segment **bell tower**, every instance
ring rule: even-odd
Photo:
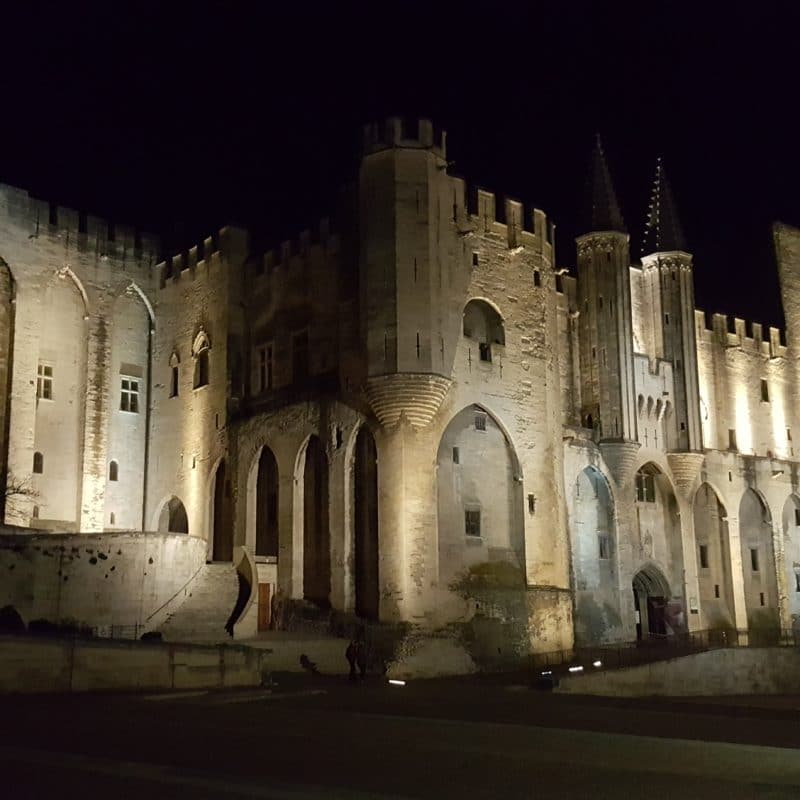
[[[595,429],[599,443],[630,443],[636,441],[636,421],[633,364],[633,349],[630,276],[629,238],[619,207],[599,136],[593,151],[585,226],[587,232],[577,238],[577,251],[582,403],[581,414],[583,425]]]
[[[675,414],[676,441],[670,446],[670,450],[698,452],[702,450],[702,434],[699,404],[699,393],[694,311],[694,294],[692,261],[677,214],[673,195],[660,158],[657,164],[644,236],[642,263],[645,291],[651,299],[651,326],[655,357],[672,363],[674,376],[673,401]]]

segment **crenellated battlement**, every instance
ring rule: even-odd
[[[26,190],[0,183],[0,214],[4,214],[28,233],[28,238],[49,237],[61,240],[66,248],[94,254],[99,258],[123,261],[138,261],[150,267],[159,257],[160,241],[156,235],[136,230],[130,226],[115,224],[99,217],[33,197]]]
[[[739,318],[717,313],[711,315],[710,325],[706,313],[701,310],[695,310],[695,316],[698,341],[721,344],[725,348],[736,347],[771,358],[781,358],[786,356],[786,343],[782,329],[768,327],[768,337],[764,337],[764,326],[759,323],[747,321]]]
[[[363,153],[367,155],[391,148],[424,149],[430,150],[437,156],[446,159],[446,131],[436,132],[430,119],[407,120],[397,117],[391,117],[383,123],[370,123],[364,126],[363,133]]]
[[[470,186],[460,177],[450,176],[453,189],[453,220],[457,223],[462,234],[487,234],[504,239],[510,249],[521,246],[529,246],[540,252],[548,250],[551,258],[555,239],[555,226],[539,208],[530,209],[527,214],[523,202],[511,198],[500,196],[479,186]]]
[[[277,270],[287,268],[298,260],[303,261],[308,258],[315,249],[321,249],[328,253],[337,253],[340,248],[340,238],[338,234],[331,231],[330,220],[326,217],[321,219],[314,229],[304,229],[295,240],[285,240],[277,247],[267,251],[254,259],[256,277],[264,277]]]

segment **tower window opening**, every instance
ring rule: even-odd
[[[121,378],[120,410],[131,413],[139,413],[139,381],[131,378]]]
[[[32,518],[36,519],[40,518],[39,517],[40,510],[38,505],[34,505],[32,511]],[[800,591],[800,587],[799,586],[798,591]]]
[[[491,346],[488,342],[480,342],[479,345],[479,356],[481,361],[488,362],[492,362]]]
[[[539,270],[534,270],[533,275],[533,279],[534,287],[541,287],[541,274]]]
[[[44,458],[42,452],[35,452],[33,456],[33,467],[32,471],[36,474],[43,474],[43,470]]]
[[[43,364],[39,363],[37,370],[37,390],[36,395],[38,399],[53,400],[53,366],[48,364]]]
[[[596,360],[597,356],[596,351],[596,347],[592,347],[592,359],[595,360]]]
[[[114,512],[110,512],[110,525],[115,525],[116,521],[116,516]]]
[[[795,573],[796,585],[796,592],[800,592],[800,573]]]
[[[486,431],[486,415],[481,413],[476,413],[474,419],[474,425],[476,430],[481,431]]]
[[[759,572],[759,554],[757,548],[750,548],[750,554],[751,568],[753,572]]]
[[[761,401],[768,403],[770,399],[769,396],[769,390],[768,381],[765,379],[761,379],[760,384]]]
[[[639,471],[636,475],[636,498],[637,502],[655,503],[655,476],[651,473]]]
[[[465,509],[465,535],[471,537],[481,537],[481,513],[479,509]]]
[[[734,451],[738,450],[736,433],[736,429],[728,429],[728,449]]]
[[[601,310],[603,309],[603,297],[601,296],[599,296],[598,301],[598,309]]]
[[[602,560],[606,560],[610,558],[610,539],[608,533],[598,533],[598,557]]]
[[[452,449],[452,462],[455,464],[460,464],[460,452],[459,447],[455,446]]]
[[[194,382],[195,389],[208,385],[209,381],[209,353],[207,348],[203,348],[196,355]]]
[[[719,584],[715,584],[714,587],[714,594],[715,598],[719,598],[720,596],[720,589]]]
[[[118,461],[112,460],[109,465],[109,481],[118,481]]]
[[[179,393],[179,368],[177,365],[171,367],[170,397],[177,397]]]
[[[760,604],[762,607],[765,606],[765,596],[764,592],[760,592]]]
[[[479,264],[479,256],[477,252],[473,252],[472,255],[472,266],[476,268]]]
[[[685,422],[681,421],[680,424],[680,430],[685,432],[686,428]]]
[[[416,356],[418,360],[421,356],[421,352],[420,335],[418,331],[416,334]]]
[[[273,387],[273,372],[274,368],[273,353],[273,348],[272,344],[261,345],[257,350],[257,366],[258,372],[257,389],[260,393]]]
[[[791,429],[787,427],[786,432],[786,437],[788,442],[792,442],[792,436]]]
[[[535,513],[535,495],[531,493],[527,495],[528,499],[528,511],[531,515]]]
[[[676,371],[680,371],[681,369],[681,358],[680,360],[679,358],[675,360],[675,365]]]
[[[665,313],[664,316],[665,325],[667,326],[670,324],[670,320],[669,313]]]
[[[700,567],[706,569],[708,568],[708,546],[702,543],[699,547],[699,553]]]
[[[800,526],[800,508],[795,508],[795,524],[796,526]]]

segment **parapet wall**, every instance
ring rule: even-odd
[[[709,326],[706,313],[701,310],[694,310],[699,343],[718,343],[725,347],[738,347],[746,351],[757,353],[769,358],[782,358],[786,356],[786,342],[782,330],[774,327],[768,327],[768,338],[764,339],[764,327],[759,323],[746,321],[740,318],[716,313],[711,316],[711,325]]]
[[[160,248],[159,238],[153,234],[136,230],[129,226],[114,223],[77,210],[61,206],[33,197],[25,190],[0,183],[0,214],[28,232],[28,239],[48,236],[62,241],[67,249],[73,248],[81,253],[93,253],[100,259],[113,259],[125,262],[141,262],[150,267],[157,261]]]
[[[0,530],[0,607],[13,604],[26,623],[34,619],[46,619],[53,622],[70,620],[92,627],[143,625],[149,616],[181,590],[205,563],[206,542],[200,538],[179,534],[143,533],[85,534],[53,534],[21,528],[2,526]]]

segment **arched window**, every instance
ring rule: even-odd
[[[109,465],[109,481],[118,481],[118,464],[116,461],[112,460]]]
[[[43,466],[44,460],[42,452],[35,452],[33,458],[33,473],[38,474],[43,474]]]
[[[195,361],[193,386],[195,389],[206,385],[210,382],[209,359],[210,343],[205,331],[201,330],[195,340],[193,348],[193,356]]]
[[[180,359],[176,352],[173,352],[169,360],[170,372],[170,397],[177,397],[179,394],[179,367]]]
[[[483,300],[473,299],[468,302],[463,313],[463,335],[478,342],[480,361],[492,362],[492,345],[505,345],[504,327],[502,318],[495,308]]]

